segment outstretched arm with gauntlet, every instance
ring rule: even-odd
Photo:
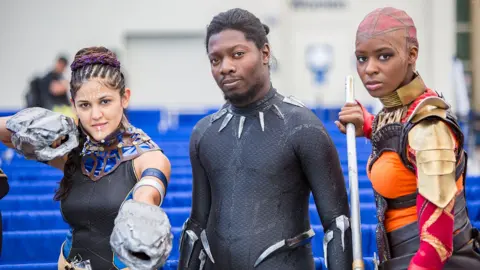
[[[0,139],[5,145],[14,149],[21,154],[27,159],[43,162],[48,162],[65,156],[71,151],[78,146],[78,129],[73,119],[52,111],[41,108],[35,107],[22,110],[12,116],[0,118]]]
[[[165,264],[171,251],[173,238],[170,221],[164,210],[160,207],[166,194],[171,171],[171,166],[169,160],[159,151],[152,151],[143,154],[139,157],[135,159],[135,168],[137,175],[141,175],[141,178],[133,188],[131,193],[121,207],[117,216],[110,240],[110,244],[114,252],[123,263],[131,270],[139,269],[157,269]]]

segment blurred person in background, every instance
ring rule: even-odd
[[[419,50],[416,28],[412,19],[406,12],[395,8],[388,7],[375,10],[367,15],[357,28],[356,43],[357,70],[360,78],[371,96],[380,100],[383,105],[382,110],[375,116],[366,111],[360,103],[346,104],[339,114],[338,128],[345,134],[345,124],[352,123],[356,126],[356,135],[371,139],[372,151],[367,167],[367,173],[372,183],[376,200],[378,224],[377,231],[377,245],[380,261],[379,269],[480,269],[479,237],[478,230],[473,228],[468,215],[465,193],[465,183],[467,156],[464,150],[464,136],[449,106],[441,95],[426,86],[419,73],[414,70]]]
[[[70,117],[74,117],[74,115],[68,95],[69,85],[69,81],[65,79],[64,74],[68,64],[68,59],[64,56],[59,56],[56,60],[54,67],[44,77],[36,77],[30,82],[29,89],[26,96],[27,107],[39,107],[58,112]]]
[[[343,175],[337,151],[330,137],[318,117],[295,98],[282,96],[272,85],[270,79],[270,63],[271,53],[267,35],[270,29],[250,12],[240,9],[232,9],[214,16],[207,29],[206,48],[211,65],[212,75],[223,93],[226,103],[219,111],[200,120],[194,128],[190,141],[190,156],[193,178],[192,203],[191,213],[184,226],[180,242],[180,255],[178,269],[296,269],[300,270],[315,269],[310,241],[314,236],[309,217],[309,199],[312,192],[324,231],[324,242],[325,264],[332,270],[343,270],[352,268],[352,254],[349,204]]]
[[[71,66],[70,92],[78,120],[78,127],[74,120],[59,113],[38,107],[25,109],[10,117],[0,117],[0,139],[8,146],[16,149],[28,159],[39,161],[64,171],[64,175],[54,199],[61,202],[61,213],[70,230],[60,249],[58,269],[156,269],[164,264],[171,251],[172,241],[171,226],[167,216],[160,206],[165,196],[171,172],[170,162],[160,149],[143,131],[132,126],[125,117],[124,110],[128,105],[131,93],[130,89],[126,87],[124,77],[115,54],[103,47],[89,47],[78,51]]]

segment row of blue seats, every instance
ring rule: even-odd
[[[16,186],[13,186],[12,193],[8,194],[5,198],[0,201],[0,209],[3,211],[35,211],[33,210],[44,211],[58,209],[59,203],[53,200],[54,195],[51,191],[57,186],[48,185],[48,192],[31,194],[25,193],[22,194],[18,192]],[[184,181],[180,184],[171,183],[172,188],[169,191],[163,203],[163,208],[176,207],[191,207],[191,193],[192,187],[191,182]],[[480,179],[474,178],[474,183],[466,187],[465,192],[470,203],[475,203],[479,200],[477,195],[480,190]],[[372,188],[366,187],[368,188],[360,188],[359,191],[360,202],[365,203],[374,203],[374,198]],[[310,196],[310,203],[314,204],[313,196]],[[347,194],[350,192],[347,189]]]
[[[175,134],[169,136],[165,135],[159,135],[151,139],[169,155],[179,155],[176,153],[182,153],[188,155],[189,141],[189,134],[181,135],[175,133]],[[338,134],[337,136],[331,136],[332,141],[335,145],[338,152],[341,153],[345,153],[347,145],[346,136],[342,134]],[[368,154],[371,150],[371,144],[367,139],[363,138],[357,138],[356,141],[357,152],[364,153]],[[4,151],[8,148],[4,145],[0,143],[0,151]]]
[[[8,247],[25,247],[25,251],[19,253],[19,249],[13,248],[5,249],[0,262],[4,264],[24,263],[29,262],[47,263],[57,260],[61,244],[65,240],[68,230],[62,229],[57,229],[53,230],[40,230],[30,231],[4,232],[4,244]],[[376,250],[375,225],[371,225],[361,224],[362,244],[362,251],[365,256],[372,256]],[[314,256],[323,257],[323,227],[319,225],[311,225],[316,234],[312,240],[312,248]],[[172,251],[169,258],[173,260],[178,259],[179,249],[179,242],[181,231],[181,227],[172,227],[172,232],[174,236]],[[477,228],[480,224],[479,221],[472,224]]]
[[[3,219],[4,231],[40,230],[55,229],[61,229],[66,228],[61,214],[58,205],[54,204],[57,207],[53,207],[47,210],[28,210],[6,211],[2,211]],[[176,226],[180,227],[190,214],[191,205],[187,205],[186,200],[180,204],[181,205],[164,207],[165,212],[168,214],[172,226]],[[377,224],[375,203],[373,202],[360,202],[361,222],[364,224]],[[475,221],[480,221],[480,200],[467,201],[467,204],[470,218]],[[310,220],[311,224],[317,225],[321,224],[316,208],[315,204],[310,204]]]
[[[13,155],[9,161],[6,157],[3,160],[3,164],[2,169],[12,171],[18,169],[22,170],[27,169],[35,169],[33,170],[48,168],[52,168],[45,164],[37,162],[30,160],[25,160],[25,158],[17,155]],[[182,151],[173,150],[166,154],[171,163],[172,167],[191,167],[190,158],[188,152]],[[357,163],[358,167],[365,167],[367,163],[369,156],[370,152],[364,151],[357,151]],[[348,165],[347,153],[347,149],[341,149],[339,152],[339,160],[342,165]],[[164,151],[165,154],[168,151]]]
[[[135,110],[133,111],[127,111],[126,115],[131,122],[140,124],[144,122],[151,123],[157,123],[160,121],[162,113],[166,113],[168,111],[154,110]],[[180,112],[178,116],[178,121],[181,126],[186,125],[193,125],[208,114],[215,113],[219,108],[211,108],[209,109],[205,109],[203,113],[191,114],[193,113],[184,113]],[[321,121],[327,122],[331,122],[336,120],[340,111],[340,107],[334,107],[328,108],[324,107],[322,108],[311,108],[312,111],[318,116]],[[371,111],[372,107],[366,106],[367,110]]]
[[[15,170],[5,169],[4,171],[10,178],[11,191],[10,195],[44,194],[55,190],[63,176],[61,172],[49,169],[45,170],[36,170]],[[190,168],[186,167],[185,168],[174,170],[172,172],[170,183],[168,187],[169,191],[180,191],[185,190],[185,185],[191,185],[192,180],[192,172]],[[358,180],[360,188],[370,188],[371,184],[366,174],[366,168],[358,167]],[[467,176],[466,181],[467,187],[474,187],[480,184],[480,181],[478,177],[471,177]],[[348,185],[349,176],[345,173],[344,175],[344,179]],[[347,165],[342,165],[345,172]]]
[[[3,252],[1,261],[3,264],[7,263],[11,264],[15,263],[36,262],[40,262],[45,263],[55,261],[58,257],[61,244],[64,241],[68,231],[63,229],[57,229],[55,230],[44,230],[9,232],[5,232],[4,237],[4,243],[6,246],[29,247],[25,252],[19,252],[18,249],[7,249]],[[376,249],[375,239],[374,234],[376,225],[362,225],[362,244],[363,254],[367,256],[372,256]],[[312,226],[316,234],[312,240],[312,247],[314,255],[323,258],[323,236],[324,234],[322,226],[316,225]],[[181,227],[173,227],[172,232],[174,236],[172,250],[169,259],[178,259],[179,249],[179,242],[181,231]],[[282,239],[271,239],[276,242]]]
[[[173,138],[169,142],[166,137],[162,139],[154,140],[163,151],[169,158],[189,158],[189,142],[179,143],[177,138]],[[357,139],[356,148],[357,155],[357,159],[361,160],[365,160],[370,155],[371,151],[371,145],[367,143],[362,139]],[[346,142],[334,142],[340,160],[347,160],[347,147]],[[29,160],[25,160],[21,155],[12,152],[13,155],[11,155],[12,160],[21,165],[27,164],[27,166],[32,166],[26,163],[30,163],[34,164],[37,163]],[[7,148],[0,143],[0,156],[7,156],[6,154]]]
[[[32,182],[37,181],[49,181],[58,182],[63,176],[63,172],[57,169],[41,163],[39,163],[30,161],[19,165],[20,162],[14,162],[8,166],[3,166],[3,170],[9,178],[10,182],[17,180]],[[189,158],[170,158],[172,173],[171,179],[183,178],[192,176],[192,170]],[[357,166],[358,176],[362,178],[366,174],[367,166],[367,160],[363,159],[359,159],[357,162]],[[346,176],[348,172],[348,160],[340,160],[341,169]]]
[[[176,141],[167,142],[163,142],[158,139],[154,141],[159,145],[169,158],[173,159],[182,158],[189,158],[189,143],[187,142],[180,143]],[[358,138],[357,147],[357,160],[366,160],[371,152],[371,145],[366,143]],[[347,160],[347,149],[346,142],[342,144],[339,142],[335,143],[336,149],[340,160]],[[11,152],[13,154],[11,157],[15,162],[10,164],[14,165],[16,163],[20,165],[30,163],[34,164],[38,163],[29,160],[25,160],[21,155]],[[0,146],[0,153],[6,153],[7,149],[3,145],[3,151]]]
[[[16,264],[0,265],[0,270],[6,269],[13,270],[23,270],[27,269],[32,270],[57,270],[57,263],[51,262],[53,263],[43,263],[21,264]],[[168,260],[166,264],[160,270],[177,270],[178,264],[178,260]],[[324,264],[324,259],[319,257],[314,258],[315,266],[315,270],[327,270]],[[375,270],[374,265],[372,257],[364,257],[365,270]]]
[[[2,209],[2,201],[9,200],[10,196],[23,195],[45,194],[54,192],[58,187],[58,183],[62,177],[55,174],[42,176],[43,175],[37,175],[33,180],[28,174],[24,175],[17,174],[22,177],[18,178],[11,178],[16,180],[10,180],[11,191],[0,203],[0,209]],[[178,174],[172,174],[171,180],[168,188],[169,192],[182,191],[191,190],[192,180],[191,172],[186,172],[188,173],[180,175]],[[470,190],[475,190],[480,184],[480,178],[476,177],[467,177],[466,181],[467,185],[467,193]],[[359,174],[358,179],[359,189],[370,189],[372,186],[367,176]],[[345,181],[348,189],[348,175],[344,175]]]
[[[152,123],[157,124],[161,119],[164,114],[167,116],[168,110],[163,109],[159,108],[158,110],[127,110],[126,115],[130,122],[139,125],[152,125]],[[219,108],[207,108],[203,110],[203,113],[188,113],[180,111],[178,117],[178,124],[181,126],[192,126],[205,116],[212,113],[216,112]],[[314,113],[318,116],[321,121],[325,122],[329,122],[334,121],[338,118],[338,114],[340,111],[340,107],[334,107],[330,108],[311,108]],[[0,111],[0,117],[13,115],[18,111],[16,110],[14,111]],[[365,107],[369,110],[371,110],[371,107]]]
[[[59,181],[63,176],[63,172],[52,168],[24,168],[20,169],[9,167],[5,167],[4,172],[10,179],[25,180],[33,181],[36,180],[46,180]],[[176,168],[172,166],[171,179],[174,179],[192,177],[192,171],[190,166],[184,166]],[[358,175],[366,175],[366,165],[364,166],[358,166]],[[343,172],[348,172],[348,164],[343,164],[341,165]]]
[[[8,211],[2,212],[4,228],[4,230],[13,232],[18,231],[35,230],[66,229],[67,227],[58,208],[57,209],[29,211]],[[165,207],[164,209],[169,217],[172,226],[180,227],[190,214],[190,206],[178,207]],[[365,224],[376,224],[375,209],[375,205],[372,203],[361,203],[361,208],[362,222]],[[320,220],[316,211],[315,205],[310,205],[310,224],[317,225],[321,224]]]
[[[48,182],[53,183],[57,183],[61,180],[63,176],[61,172],[49,169],[45,170],[37,170],[38,174],[33,174],[30,172],[25,173],[25,172],[17,170],[11,170],[7,168],[3,171],[10,177],[12,183],[16,185],[23,185],[19,182],[28,182],[33,184],[37,182],[41,182],[44,183]],[[187,180],[191,183],[192,176],[192,172],[190,168],[184,168],[186,169],[172,171],[171,179],[168,188],[170,191],[173,187],[174,189],[173,185],[179,184],[183,185]],[[359,173],[358,177],[361,187],[370,187],[368,177]],[[344,179],[347,180],[348,179],[348,175],[344,173]],[[358,171],[362,171],[360,167]],[[41,171],[43,175],[38,173]]]
[[[10,194],[0,201],[0,208],[3,212],[8,211],[34,211],[32,210],[45,211],[58,209],[60,203],[53,200],[54,193],[49,192],[44,194],[26,195],[12,195]],[[191,207],[191,185],[184,185],[187,189],[183,191],[169,191],[162,205],[163,208],[176,207]],[[371,189],[359,189],[360,197],[360,201],[366,203],[373,203],[374,201],[373,193]],[[477,191],[480,186],[476,186],[476,189],[467,189],[467,194],[472,194]],[[313,197],[312,195],[309,202],[314,203]]]

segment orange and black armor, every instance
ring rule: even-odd
[[[374,190],[378,222],[376,233],[377,246],[379,254],[379,269],[426,269],[418,265],[429,265],[430,269],[449,269],[480,268],[480,255],[476,250],[479,240],[478,231],[472,227],[468,214],[464,189],[467,159],[467,155],[463,148],[464,137],[456,120],[449,109],[449,105],[435,92],[426,87],[418,73],[412,82],[381,99],[384,109],[375,117],[364,110],[364,133],[371,141],[373,150],[366,168]]]

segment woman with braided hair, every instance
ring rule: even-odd
[[[70,86],[73,107],[78,119],[78,128],[73,120],[63,115],[39,108],[25,109],[10,117],[0,118],[0,139],[7,145],[14,148],[27,158],[46,163],[63,171],[64,175],[54,198],[61,202],[62,216],[71,228],[60,250],[58,269],[156,269],[164,264],[171,251],[172,241],[171,227],[167,216],[160,206],[166,193],[171,167],[169,161],[158,146],[141,130],[136,128],[129,123],[123,113],[129,102],[131,91],[125,85],[124,77],[115,54],[103,47],[92,47],[79,50],[71,66],[72,72]]]
[[[380,262],[379,269],[480,269],[479,239],[478,232],[471,224],[466,207],[465,188],[466,162],[467,156],[463,148],[463,135],[447,104],[441,96],[426,86],[415,67],[419,49],[414,22],[406,12],[390,7],[375,10],[366,16],[358,28],[356,38],[357,71],[363,83],[371,96],[380,100],[384,108],[375,116],[367,112],[360,103],[346,104],[339,114],[338,128],[345,133],[345,123],[355,124],[357,136],[364,136],[371,140],[373,150],[367,165],[367,172],[373,186],[377,208],[378,222],[376,236]]]

